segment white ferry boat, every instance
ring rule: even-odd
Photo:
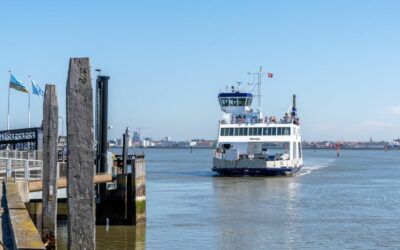
[[[293,102],[281,120],[274,116],[267,117],[262,115],[261,108],[261,79],[263,75],[261,68],[258,74],[258,108],[254,112],[251,106],[254,95],[249,91],[244,91],[240,90],[240,86],[229,89],[220,93],[218,97],[221,110],[224,112],[223,118],[219,123],[219,134],[215,152],[214,153],[212,170],[221,175],[235,176],[248,175],[253,176],[260,175],[265,176],[288,175],[292,175],[299,171],[303,165],[303,159],[301,143],[301,131],[296,106],[296,96],[293,94]]]

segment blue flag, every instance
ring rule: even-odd
[[[32,80],[31,79],[32,89],[32,94],[37,95],[41,97],[44,97],[44,92],[42,88]]]
[[[10,76],[9,87],[14,89],[25,93],[29,93],[29,91],[26,87],[21,81],[17,80],[15,76],[11,73],[10,72]]]

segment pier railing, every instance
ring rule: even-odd
[[[40,160],[31,160],[14,158],[10,158],[0,157],[0,179],[9,178],[14,178],[17,180],[42,180],[42,174],[43,162]]]

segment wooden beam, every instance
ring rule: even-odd
[[[108,174],[99,174],[101,175],[96,175],[94,178],[94,183],[96,184],[109,182],[113,181],[113,179],[112,175]],[[29,192],[33,192],[42,191],[43,185],[42,181],[31,181],[28,183],[29,187]],[[61,178],[57,179],[57,184],[56,184],[58,189],[61,188],[66,188],[67,186],[67,179],[65,178]]]

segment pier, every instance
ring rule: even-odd
[[[58,136],[58,103],[55,85],[47,84],[43,103],[43,128],[0,131],[0,179],[4,180],[1,188],[2,198],[2,219],[3,239],[1,243],[7,249],[55,249],[57,245],[57,203],[63,201],[68,203],[68,249],[95,249],[95,224],[114,225],[133,225],[144,223],[146,219],[145,174],[145,155],[129,155],[126,143],[122,155],[113,155],[107,151],[107,94],[108,76],[98,76],[97,87],[100,94],[96,100],[96,118],[93,122],[93,102],[89,58],[71,58],[69,66],[66,94],[67,98],[67,137]],[[42,200],[41,225],[35,227],[25,205],[32,200]],[[98,129],[95,139],[93,127]],[[129,136],[126,130],[125,137]]]

